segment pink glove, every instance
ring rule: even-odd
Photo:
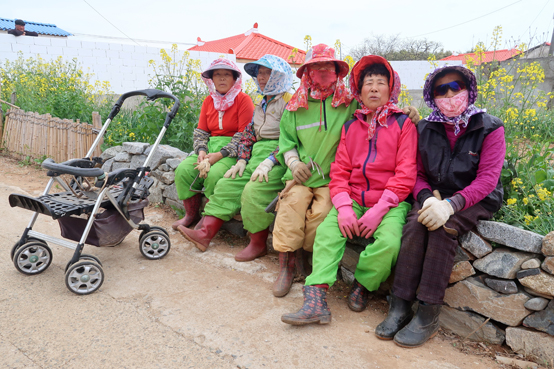
[[[362,237],[368,238],[373,235],[376,229],[380,224],[384,216],[389,210],[390,208],[398,206],[399,200],[397,195],[393,192],[388,190],[386,188],[378,202],[363,215],[357,222],[361,233]]]
[[[338,212],[338,217],[337,217],[339,228],[343,236],[352,239],[354,234],[358,237],[360,235],[358,227],[357,218],[352,206],[352,201],[347,192],[342,192],[332,197],[332,202]]]

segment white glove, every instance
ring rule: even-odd
[[[205,159],[195,166],[194,169],[196,169],[200,172],[199,175],[200,178],[207,178],[208,172],[210,171],[211,165],[208,158],[205,158]]]
[[[409,106],[402,109],[404,114],[408,115],[409,119],[417,126],[417,125],[421,118],[420,117],[418,110],[413,106]]]
[[[264,177],[266,182],[269,182],[268,178],[268,174],[274,166],[274,162],[270,159],[266,158],[263,162],[259,164],[255,171],[253,173],[251,177],[251,181],[256,181],[259,177],[259,182],[263,182]]]
[[[236,177],[237,171],[240,178],[242,176],[246,166],[246,161],[243,159],[239,159],[236,164],[231,167],[224,175],[225,179],[230,177],[234,179],[236,178]]]
[[[448,220],[450,216],[454,214],[454,210],[451,204],[446,200],[439,200],[433,197],[429,197],[424,203],[424,207],[418,211],[419,216],[418,221],[428,228],[429,231],[433,231],[444,225]]]

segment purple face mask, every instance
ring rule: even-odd
[[[449,118],[457,117],[463,113],[468,107],[468,101],[469,95],[468,90],[464,90],[456,95],[450,98],[435,98],[434,101],[437,106],[443,115]]]

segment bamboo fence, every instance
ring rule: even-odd
[[[75,158],[83,158],[91,147],[102,125],[99,114],[95,112],[92,115],[93,124],[75,122],[71,120],[55,118],[48,114],[41,115],[37,113],[12,108],[7,112],[2,139],[3,147],[13,155],[23,159],[28,157],[38,159],[51,158],[58,162],[63,162]],[[101,156],[100,143],[94,151],[93,156]]]

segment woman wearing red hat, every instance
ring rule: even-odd
[[[373,237],[375,241],[368,244],[361,254],[355,273],[355,281],[347,304],[353,311],[361,311],[365,309],[369,300],[369,291],[374,291],[388,278],[400,249],[402,228],[411,205],[404,201],[412,191],[416,178],[417,131],[414,124],[397,105],[401,84],[398,76],[386,59],[379,56],[365,56],[353,67],[350,77],[350,90],[362,107],[355,111],[354,118],[341,126],[341,135],[334,163],[331,164],[329,190],[333,207],[318,229],[313,248],[313,273],[307,278],[304,288],[304,306],[296,313],[282,315],[282,321],[289,324],[302,325],[311,323],[328,324],[331,320],[331,313],[327,306],[326,291],[335,282],[339,263],[343,256],[347,239],[354,236]]]

